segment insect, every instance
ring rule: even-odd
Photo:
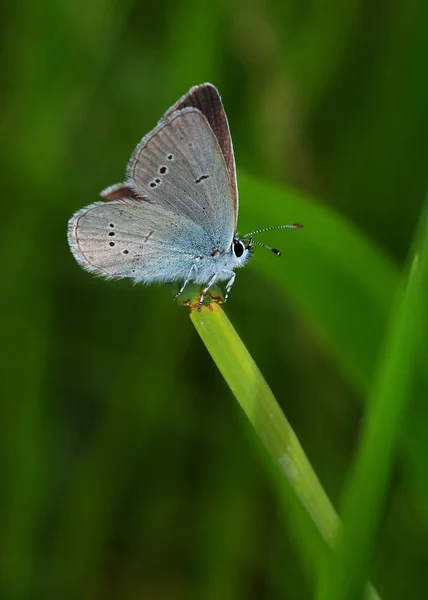
[[[227,119],[218,90],[208,82],[193,88],[166,112],[155,128],[143,138],[135,150],[128,163],[125,182],[113,185],[101,192],[102,201],[95,202],[76,212],[69,221],[68,239],[71,250],[76,260],[85,270],[108,279],[128,278],[138,282],[178,282],[182,284],[175,298],[180,296],[189,281],[202,286],[198,307],[202,304],[211,286],[220,281],[226,281],[225,302],[235,279],[235,269],[244,266],[251,256],[254,245],[264,246],[280,256],[279,251],[253,239],[252,235],[272,229],[301,227],[300,223],[270,227],[237,237],[238,195],[234,155]]]

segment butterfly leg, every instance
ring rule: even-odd
[[[207,293],[210,288],[216,281],[218,277],[215,273],[209,281],[206,287],[202,290],[198,305],[198,309],[200,309],[203,303],[205,297]]]
[[[194,272],[198,271],[195,264],[193,264],[182,286],[176,295],[175,294],[174,300],[177,300],[179,297],[183,292],[186,286],[190,280]]]
[[[230,271],[231,276],[226,286],[225,293],[225,297],[224,302],[226,302],[229,295],[231,289],[235,280],[236,274],[232,271]]]

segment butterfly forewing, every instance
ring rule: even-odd
[[[128,183],[135,193],[148,198],[158,207],[191,220],[201,227],[205,235],[194,240],[196,253],[203,255],[208,254],[215,249],[224,253],[230,248],[235,232],[234,197],[224,157],[216,137],[207,120],[199,110],[189,107],[172,113],[160,122],[158,126],[144,138],[132,157],[128,166]]]
[[[161,122],[174,112],[187,107],[193,107],[198,109],[204,115],[217,139],[225,161],[230,182],[231,189],[233,193],[233,201],[235,225],[236,230],[238,207],[238,194],[236,176],[236,171],[233,146],[226,114],[218,91],[212,84],[207,83],[194,87],[166,112]]]

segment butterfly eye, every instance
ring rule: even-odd
[[[242,256],[245,250],[245,246],[243,242],[240,240],[234,240],[233,245],[233,252],[236,257],[239,258]]]

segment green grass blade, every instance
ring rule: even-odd
[[[324,573],[318,592],[319,600],[349,600],[361,598],[365,580],[369,574],[371,562],[397,443],[406,407],[412,395],[411,390],[427,299],[428,271],[428,240],[427,235],[428,215],[425,211],[421,219],[419,232],[416,239],[415,251],[407,280],[398,292],[396,306],[391,319],[385,346],[367,405],[368,409],[357,459],[352,478],[344,498],[343,517],[344,526],[339,535],[330,566]]]
[[[290,510],[289,519],[296,515],[296,496],[324,541],[329,545],[336,533],[338,522],[337,516],[329,500],[316,476],[296,436],[258,368],[219,304],[212,303],[209,308],[204,306],[200,311],[194,309],[191,313],[192,321],[213,359],[262,442],[288,482],[288,485],[281,495],[282,499]],[[295,532],[301,525],[301,535],[295,536],[300,543],[300,551],[307,552],[307,546],[315,547],[316,542],[307,538],[309,528],[301,520],[299,525],[294,524]],[[317,559],[319,568],[320,557],[318,553]],[[372,598],[377,597],[374,591]]]
[[[335,532],[337,519],[333,509],[292,429],[262,375],[224,312],[218,304],[212,304],[210,309],[205,308],[201,311],[193,310],[190,317],[216,364],[251,423],[256,430],[272,457],[295,487],[295,491],[318,526],[321,534],[325,539],[329,539]]]

